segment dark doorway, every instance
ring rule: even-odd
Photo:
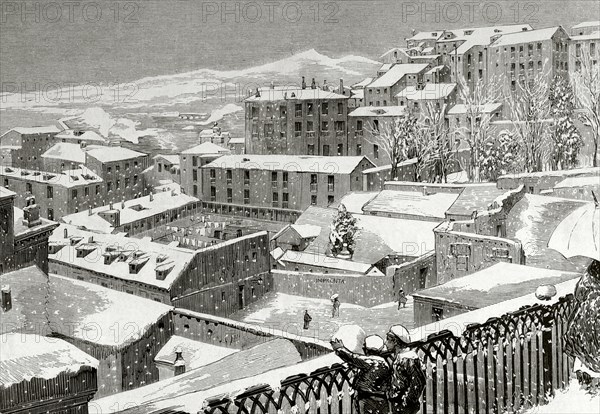
[[[428,272],[428,267],[425,267],[420,269],[419,278],[419,289],[425,289]]]
[[[238,302],[239,308],[240,310],[244,309],[245,302],[244,287],[243,285],[240,285],[239,288]]]

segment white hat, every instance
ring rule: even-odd
[[[407,329],[402,325],[398,324],[399,325],[394,325],[390,327],[388,334],[391,334],[405,343],[410,343],[411,341],[410,335]]]
[[[339,297],[339,294],[335,293],[337,294],[333,294],[331,297],[331,300],[334,300]]]
[[[380,336],[376,335],[371,335],[367,337],[366,336],[364,343],[364,345],[366,349],[375,350],[380,350],[382,349],[384,345],[384,341]]]

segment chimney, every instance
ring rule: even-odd
[[[153,199],[153,193],[150,193],[149,197],[149,201],[151,201],[152,203]]]
[[[125,209],[125,200],[123,199],[121,203],[121,209]]]
[[[311,89],[316,89],[316,83],[315,78],[312,78],[311,87]]]
[[[256,90],[255,97],[257,97],[257,98],[261,96],[259,88],[257,86]]]
[[[172,189],[171,194],[172,197],[176,196],[176,194],[175,190],[173,190]]]
[[[344,94],[344,88],[343,79],[340,79],[339,86],[339,92],[340,94]]]
[[[93,243],[94,241],[94,240],[93,236],[89,236],[88,239],[88,243]]]
[[[109,204],[109,210],[113,210],[113,204],[111,201]]]
[[[68,238],[68,230],[66,227],[64,230],[64,238]]]
[[[327,87],[327,82],[324,78],[323,85],[323,86],[324,91]]]
[[[88,209],[88,215],[91,216],[93,215],[92,209],[91,205]]]
[[[3,312],[7,312],[11,310],[12,306],[12,302],[11,291],[10,287],[7,285],[3,286],[2,285],[1,294],[1,304]]]
[[[423,196],[427,196],[428,195],[428,191],[427,186],[423,186],[422,190],[422,194]]]
[[[274,81],[271,81],[270,85],[270,89],[275,89],[275,86]]]
[[[174,374],[175,376],[180,375],[186,372],[186,368],[185,361],[182,355],[182,351],[181,347],[177,347],[175,350],[176,356],[174,363]]]
[[[22,224],[30,228],[41,224],[40,213],[40,209],[35,200],[35,196],[28,196],[26,199],[26,207],[23,208],[23,217]]]
[[[302,76],[302,80],[301,87],[302,89],[306,89],[306,85],[305,78],[306,77]]]

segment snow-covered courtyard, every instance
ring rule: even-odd
[[[339,317],[332,318],[332,304],[330,300],[301,297],[280,293],[270,293],[260,300],[250,305],[244,310],[233,314],[231,318],[237,320],[270,328],[282,330],[291,334],[300,335],[327,341],[335,334],[341,325],[355,324],[361,326],[367,334],[377,334],[384,337],[390,326],[394,324],[403,324],[409,329],[413,329],[413,301],[410,295],[405,308],[398,310],[396,302],[369,308],[342,302]],[[303,314],[307,309],[312,318],[309,330],[303,330]]]

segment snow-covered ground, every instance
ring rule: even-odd
[[[246,309],[231,316],[232,319],[275,329],[279,329],[294,334],[329,341],[334,333],[343,325],[356,324],[362,327],[367,335],[377,334],[383,337],[391,325],[402,323],[410,330],[414,325],[412,296],[408,298],[408,302],[405,308],[398,310],[397,303],[384,304],[371,308],[367,308],[357,305],[342,303],[340,310],[340,317],[331,318],[332,305],[330,300],[324,299],[309,298],[279,293],[272,293],[252,304]],[[303,318],[304,310],[307,310],[312,317],[312,321],[308,330],[303,330]]]
[[[533,407],[523,413],[525,414],[556,414],[560,413],[569,414],[600,414],[600,394],[593,395],[582,388],[576,379],[571,381],[569,388],[563,391],[558,391],[555,397],[546,405]]]

